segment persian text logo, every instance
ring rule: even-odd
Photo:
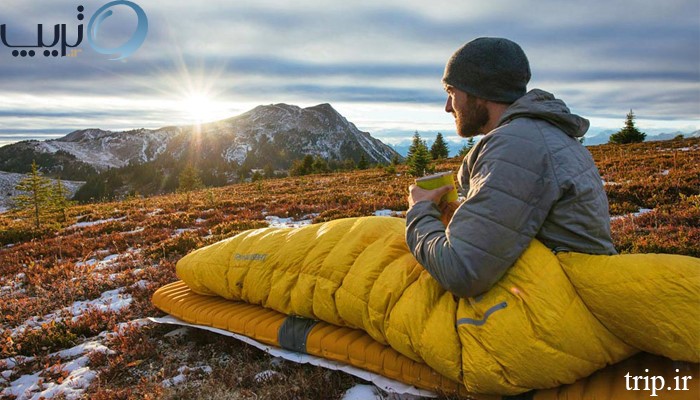
[[[145,40],[148,32],[148,20],[143,9],[133,2],[126,0],[116,0],[108,3],[99,8],[91,18],[87,28],[87,37],[90,47],[98,53],[115,56],[112,60],[120,60],[128,57],[138,50]],[[72,44],[68,43],[66,32],[66,24],[55,24],[53,28],[53,36],[49,44],[45,41],[43,24],[37,24],[37,38],[36,45],[15,45],[8,43],[6,24],[0,25],[0,40],[7,48],[13,48],[12,55],[16,57],[34,57],[38,53],[33,49],[45,49],[42,54],[46,57],[66,57],[75,57],[80,50],[76,48],[83,42],[83,24],[79,23],[76,42]],[[126,6],[135,12],[138,20],[136,29],[127,42],[115,48],[104,47],[97,43],[98,34],[102,22],[114,13],[110,8],[121,5]],[[84,7],[79,5],[77,18],[80,22],[84,19]],[[49,50],[59,45],[60,51],[57,49]]]

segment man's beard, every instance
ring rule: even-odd
[[[460,113],[455,109],[456,125],[458,135],[465,138],[471,137],[487,132],[481,132],[487,124],[489,120],[489,113],[487,108],[482,104],[478,103],[476,97],[468,96],[466,100],[466,104],[464,113]]]

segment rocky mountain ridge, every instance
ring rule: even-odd
[[[80,165],[86,170],[92,169],[97,172],[153,161],[163,155],[179,158],[195,149],[209,157],[220,158],[230,163],[241,165],[247,162],[251,168],[263,168],[266,163],[271,163],[277,168],[288,168],[292,160],[311,154],[330,160],[342,160],[351,159],[357,162],[363,154],[369,163],[389,163],[397,153],[391,148],[369,134],[360,130],[340,114],[328,103],[305,108],[284,104],[262,105],[242,114],[225,120],[192,126],[166,127],[153,130],[145,129],[117,132],[95,129],[78,130],[58,139],[43,141],[24,141],[0,148],[0,170],[11,172],[26,172],[26,159],[31,157],[44,160],[38,162],[42,170],[48,174],[65,178],[85,179],[87,176],[61,176],[68,164]],[[22,159],[19,164],[16,159],[20,154]]]

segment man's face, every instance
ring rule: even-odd
[[[447,86],[446,89],[448,95],[445,107],[445,111],[452,114],[455,118],[456,128],[458,135],[466,138],[482,134],[487,132],[482,132],[489,120],[489,112],[481,100],[462,91],[451,86]]]

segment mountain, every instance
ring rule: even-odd
[[[328,103],[306,108],[284,104],[273,104],[258,107],[235,117],[220,121],[191,126],[170,126],[154,130],[142,129],[120,132],[92,129],[75,131],[61,138],[47,141],[26,141],[0,147],[0,171],[27,173],[34,159],[44,174],[65,179],[87,181],[90,195],[82,199],[112,196],[115,190],[121,194],[132,192],[148,194],[169,192],[177,188],[177,175],[189,164],[194,165],[206,185],[218,186],[244,177],[253,169],[288,170],[293,162],[308,154],[320,157],[332,165],[356,165],[363,157],[367,162],[388,164],[396,156],[403,158],[390,147],[360,130],[340,114]]]
[[[700,137],[700,130],[696,130],[696,131],[689,133],[678,131],[672,133],[668,133],[652,134],[654,135],[647,134],[646,141],[655,141],[670,140],[675,138],[681,135],[686,138],[693,138]]]
[[[319,105],[302,109],[296,106],[281,104],[258,107],[241,115],[213,125],[217,128],[242,133],[235,149],[228,156],[239,162],[243,161],[244,150],[262,142],[280,142],[280,147],[286,147],[288,151],[304,154],[314,154],[330,160],[352,159],[358,161],[363,153],[370,163],[389,163],[396,154],[391,148],[377,139],[371,137],[369,133],[360,131],[355,126],[336,111],[330,104],[325,103]]]
[[[646,132],[647,135],[644,141],[657,141],[670,140],[675,138],[679,135],[683,135],[685,138],[700,137],[700,129],[689,133],[680,131],[672,132],[663,132],[656,130],[660,133]],[[616,132],[615,130],[603,130],[597,133],[585,136],[584,144],[588,146],[593,145],[605,144],[609,142],[609,136]]]
[[[329,103],[301,109],[295,105],[275,104],[266,106],[259,106],[243,114],[226,120],[204,124],[200,126],[166,127],[155,130],[143,129],[120,132],[92,129],[75,131],[61,138],[47,141],[24,141],[0,148],[0,170],[12,172],[27,172],[26,161],[31,158],[38,158],[37,162],[45,173],[65,178],[63,171],[69,168],[76,169],[80,166],[83,174],[89,174],[90,170],[99,171],[152,161],[165,153],[177,158],[193,148],[209,157],[221,158],[228,162],[235,162],[241,165],[247,161],[251,168],[263,168],[259,161],[270,161],[280,168],[288,168],[292,160],[307,154],[317,155],[328,160],[339,160],[351,159],[358,162],[363,154],[370,163],[389,163],[397,153],[380,141],[363,132],[337,112]],[[284,154],[265,154],[275,152]]]

